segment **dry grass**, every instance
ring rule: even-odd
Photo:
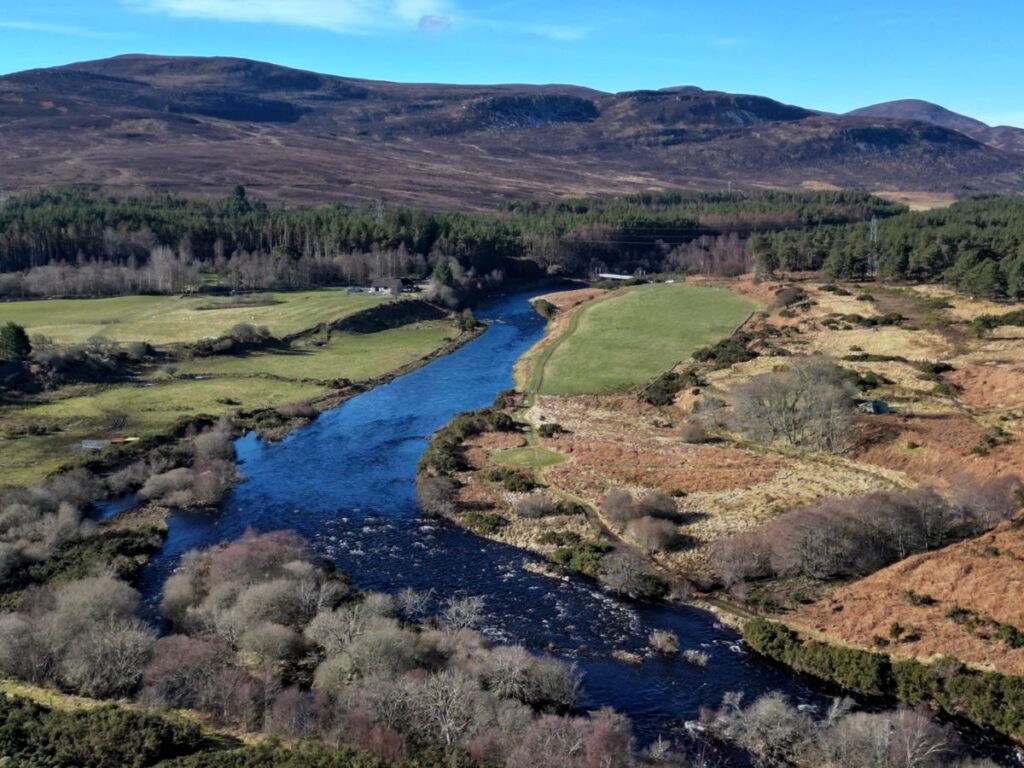
[[[923,291],[868,286],[876,301],[856,300],[865,287],[849,284],[850,297],[821,290],[821,284],[797,275],[812,303],[787,319],[774,307],[751,318],[746,327],[753,330],[770,324],[781,331],[759,346],[762,357],[706,374],[709,383],[697,395],[687,389],[679,393],[673,408],[657,409],[641,403],[632,395],[578,396],[538,396],[527,415],[532,423],[558,422],[570,432],[539,442],[570,457],[569,463],[544,470],[544,479],[553,487],[597,507],[610,489],[684,491],[680,507],[689,513],[680,529],[692,546],[657,557],[667,568],[698,571],[708,568],[709,544],[818,498],[924,484],[946,487],[963,473],[985,478],[1024,468],[1024,449],[1015,436],[1024,434],[1024,339],[1017,329],[1000,329],[989,339],[977,339],[963,333],[963,320],[923,300],[935,297]],[[896,416],[859,416],[855,446],[844,456],[808,455],[750,447],[734,441],[697,445],[683,443],[677,433],[697,399],[706,395],[724,397],[749,378],[787,365],[788,357],[769,355],[773,347],[795,354],[825,354],[854,371],[881,374],[893,382],[870,391],[898,408]],[[876,315],[897,311],[909,318],[903,326],[833,330],[824,323],[831,314]],[[947,359],[957,367],[946,378],[964,388],[956,399],[934,393],[935,381],[923,378],[919,364]],[[737,292],[770,308],[781,282],[755,282],[747,276],[726,284]],[[976,451],[986,430],[996,423],[1015,437],[980,456]],[[470,490],[500,507],[508,504],[498,489]],[[849,361],[841,358],[861,354],[903,357],[906,361]],[[590,297],[575,291],[564,306],[578,307]],[[488,464],[491,447],[472,456],[480,467]],[[524,529],[503,536],[528,541],[533,534]],[[571,309],[551,324],[549,338],[571,314]]]
[[[982,314],[1002,314],[1010,310],[1010,306],[1004,302],[995,302],[980,298],[974,298],[960,294],[946,287],[937,285],[922,285],[909,288],[914,293],[925,298],[946,300],[951,306],[944,311],[948,317],[954,320],[967,322]]]
[[[913,330],[892,326],[886,326],[873,329],[861,328],[850,330],[836,330],[822,329],[807,333],[805,343],[798,346],[799,351],[809,354],[822,353],[838,358],[859,352],[877,355],[897,356],[916,361],[931,361],[948,359],[956,353],[955,349],[942,335],[926,330]]]
[[[877,196],[906,205],[915,211],[923,211],[949,207],[956,201],[956,196],[952,194],[927,191],[888,190],[875,192]]]
[[[974,454],[974,449],[980,445],[986,428],[985,423],[965,413],[953,412],[904,416],[878,416],[862,421],[862,442],[854,454],[859,461],[900,471],[915,482],[946,488],[962,474],[984,479],[1007,473],[1019,473],[1024,465],[1024,446],[1017,440],[994,448],[984,455]]]
[[[488,470],[502,467],[491,458],[497,452],[521,447],[525,442],[522,436],[509,433],[485,433],[466,440],[466,457],[476,470],[458,475],[462,485],[459,491],[459,501],[462,509],[458,514],[463,521],[472,510],[499,514],[507,520],[507,525],[487,537],[545,555],[549,554],[557,547],[539,541],[546,531],[567,531],[576,533],[585,539],[599,538],[601,532],[588,517],[580,515],[558,515],[535,519],[518,518],[513,509],[519,495],[504,490],[500,484],[485,480],[484,475]]]
[[[681,442],[675,426],[666,426],[662,412],[638,404],[634,397],[539,397],[529,416],[537,424],[541,417],[561,424],[571,432],[541,442],[572,457],[571,463],[546,470],[545,479],[554,486],[585,500],[596,508],[611,489],[624,488],[638,494],[651,490],[686,492],[680,507],[687,513],[680,531],[689,539],[688,547],[661,557],[665,565],[684,571],[707,570],[710,545],[723,537],[749,529],[789,509],[825,496],[846,495],[906,485],[899,473],[837,457],[817,456],[794,456],[751,450],[726,443],[694,445]]]
[[[942,654],[1007,674],[1024,675],[1024,649],[1011,649],[984,628],[971,633],[945,616],[947,610],[956,607],[968,608],[1003,623],[1024,629],[1024,601],[1011,598],[1024,591],[1024,527],[1005,525],[995,532],[930,553],[914,556],[859,581],[840,588],[828,598],[802,608],[787,622],[814,630],[841,642],[870,647],[875,636],[889,638],[889,627],[897,621],[912,638],[888,646],[885,650],[899,657],[926,658]],[[905,589],[934,598],[935,605],[913,605],[901,595]]]

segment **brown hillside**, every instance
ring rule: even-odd
[[[760,97],[687,88],[610,94],[573,86],[462,86],[376,82],[329,76],[240,59],[158,57],[136,55],[13,74],[0,78],[0,126],[6,191],[73,183],[96,183],[113,187],[156,186],[190,194],[221,194],[233,184],[244,183],[264,198],[302,202],[386,200],[435,207],[485,207],[513,197],[578,195],[664,188],[720,189],[729,181],[742,188],[828,186],[949,194],[1020,189],[1024,156],[997,149],[956,131],[924,122],[872,117],[826,115]]]
[[[1010,674],[1024,675],[1024,649],[1012,649],[1002,642],[991,627],[978,627],[972,631],[945,616],[951,608],[964,608],[1024,630],[1024,602],[1018,598],[1024,586],[1024,527],[1019,524],[1006,525],[989,534],[930,553],[915,556],[835,591],[831,597],[799,609],[788,623],[824,633],[828,638],[867,647],[874,645],[873,637],[890,638],[890,626],[895,622],[906,628],[905,639],[885,647],[896,656],[925,658],[939,653]],[[904,596],[907,589],[934,599],[934,605],[915,605]]]
[[[936,104],[916,99],[906,99],[877,104],[855,110],[847,114],[855,116],[919,121],[929,123],[963,133],[979,141],[995,148],[1012,151],[1024,151],[1024,129],[1008,126],[992,127],[976,119],[954,112]]]

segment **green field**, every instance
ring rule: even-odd
[[[202,414],[215,415],[228,414],[241,406],[255,408],[306,400],[324,393],[324,387],[296,382],[250,378],[171,381],[149,385],[119,385],[18,408],[10,407],[0,413],[0,449],[0,486],[28,484],[37,481],[77,456],[75,449],[83,439],[104,439],[116,434],[149,437],[165,433],[182,419]],[[48,429],[51,434],[11,437],[30,427]]]
[[[145,341],[156,345],[189,342],[221,335],[238,323],[266,326],[278,337],[310,328],[321,322],[336,320],[385,301],[382,297],[348,293],[342,290],[321,290],[317,291],[272,294],[278,303],[265,306],[237,306],[228,298],[159,296],[129,296],[99,299],[62,299],[0,303],[0,324],[12,321],[24,326],[31,334],[42,334],[57,343],[81,343],[97,336],[118,342]]]
[[[254,353],[246,356],[197,359],[184,362],[176,367],[176,374],[230,376],[263,374],[297,380],[307,379],[328,380],[346,378],[354,381],[375,378],[428,355],[459,334],[453,323],[447,320],[425,322],[370,334],[332,334],[330,341],[322,347],[310,345],[294,347],[288,351]]]
[[[528,446],[517,448],[500,450],[493,453],[491,459],[500,465],[538,469],[561,464],[568,460],[567,456],[558,452],[538,446]]]
[[[167,372],[152,368],[141,375],[157,381],[145,384],[81,385],[46,394],[46,401],[0,409],[0,487],[33,483],[77,458],[76,448],[86,439],[106,439],[117,433],[146,438],[164,433],[182,420],[202,414],[213,415],[308,400],[329,390],[325,383],[337,379],[363,380],[376,378],[431,354],[460,333],[449,319],[424,322],[370,334],[332,334],[328,343],[317,347],[310,338],[299,341],[292,350],[186,360],[173,368],[173,376],[198,375],[211,377],[199,379],[172,378]],[[326,292],[318,292],[310,303],[326,313],[331,308],[320,300]],[[221,312],[217,310],[194,313],[210,317]],[[304,325],[308,322],[293,314],[294,322]],[[359,299],[332,292],[330,296]],[[290,294],[299,302],[304,294]],[[310,317],[310,326],[319,318]]]
[[[620,391],[644,383],[692,354],[694,350],[729,335],[756,308],[755,304],[724,288],[659,284],[627,288],[585,307],[572,317],[563,334],[540,353],[534,362],[527,389],[545,394],[569,395]]]

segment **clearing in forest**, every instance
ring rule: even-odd
[[[646,382],[689,357],[697,349],[727,336],[757,308],[755,304],[725,288],[671,284],[657,284],[628,288],[580,309],[570,319],[563,334],[540,353],[534,363],[527,389],[545,394],[567,395],[616,392]]]

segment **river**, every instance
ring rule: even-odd
[[[419,518],[414,500],[414,480],[417,462],[430,434],[459,412],[491,404],[498,392],[512,386],[512,364],[543,335],[545,322],[529,306],[530,291],[491,298],[478,309],[477,316],[490,324],[486,332],[461,348],[414,371],[345,402],[277,443],[264,443],[250,433],[236,442],[244,479],[216,511],[173,513],[166,542],[145,568],[139,585],[152,616],[162,583],[184,552],[239,537],[249,526],[261,532],[289,528],[310,539],[319,555],[335,561],[362,588],[393,592],[405,587],[432,591],[439,602],[454,594],[481,596],[485,602],[484,632],[500,642],[514,642],[576,662],[583,673],[587,707],[609,706],[630,716],[642,743],[677,732],[683,722],[697,717],[701,706],[717,706],[726,691],[743,691],[746,702],[769,690],[783,690],[794,702],[821,707],[829,701],[825,689],[746,651],[734,632],[718,625],[711,614],[688,607],[638,604],[613,598],[587,579],[554,580],[522,569],[534,556],[514,548],[477,538],[450,524]],[[677,632],[682,648],[704,650],[711,659],[704,669],[676,657],[653,656],[647,650],[647,636],[655,628]],[[643,662],[635,665],[612,658],[613,649],[643,654]]]

